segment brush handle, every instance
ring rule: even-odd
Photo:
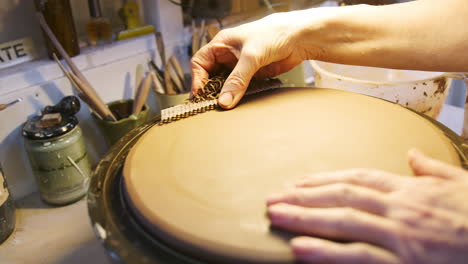
[[[152,72],[150,73],[154,84],[154,88],[155,92],[161,94],[165,94],[165,91],[163,87],[164,87],[161,81],[155,73],[154,71],[150,71]]]
[[[91,94],[89,92],[90,88],[80,79],[74,74],[70,72],[70,75],[73,80],[79,88],[85,94],[86,94],[89,101],[93,107],[93,110],[102,118],[109,121],[117,121],[117,120],[114,115],[109,115],[110,110],[108,109],[106,105],[99,103],[98,99]]]
[[[163,39],[161,32],[155,32],[156,42],[158,50],[159,55],[161,60],[161,65],[163,65],[166,63],[165,48],[164,42]]]
[[[95,91],[90,83],[76,66],[66,52],[60,43],[57,39],[45,20],[43,14],[37,11],[36,15],[40,25],[46,34],[57,50],[67,63],[74,74],[79,78],[81,83],[85,84],[87,88],[85,93],[86,93],[88,97],[93,98],[99,106],[99,108],[103,108],[105,113],[106,117],[113,121],[117,121],[115,117]]]
[[[173,64],[168,63],[168,67],[167,69],[171,78],[171,79],[175,85],[175,89],[178,94],[184,92],[184,86],[182,80],[181,80],[176,72],[176,71],[172,65]]]
[[[192,56],[199,50],[200,46],[200,36],[198,31],[194,31],[192,37]]]
[[[172,66],[175,70],[179,79],[182,83],[182,87],[184,88],[184,91],[186,87],[185,78],[184,72],[178,60],[175,56],[171,56],[169,59],[170,62]]]
[[[146,101],[147,97],[149,93],[149,90],[151,86],[152,79],[150,75],[148,74],[143,81],[138,90],[137,96],[135,98],[133,106],[133,114],[139,114],[141,111]]]
[[[170,66],[166,63],[164,67],[164,75],[165,89],[167,94],[172,95],[177,94],[177,92],[174,88],[174,84],[173,84],[169,69]]]
[[[142,80],[143,82],[144,71],[143,66],[140,64],[138,64],[136,69],[135,78],[134,95],[136,97],[138,89],[140,87]]]

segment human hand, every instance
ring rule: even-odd
[[[233,28],[223,30],[217,34],[213,40],[198,51],[192,58],[192,94],[202,87],[210,72],[215,72],[221,68],[233,69],[223,86],[219,99],[219,106],[228,109],[233,108],[240,100],[244,94],[250,81],[254,75],[258,78],[274,77],[293,68],[307,58],[305,50],[300,48],[298,36],[300,29],[299,17],[305,15],[300,11],[284,13],[277,13],[256,21]]]
[[[274,195],[268,199],[268,214],[273,226],[304,235],[293,239],[290,243],[294,253],[299,261],[310,263],[354,263],[367,264],[371,263],[388,264],[406,263],[419,264],[466,263],[468,256],[468,174],[465,170],[428,158],[418,151],[412,149],[409,153],[409,163],[416,177],[407,177],[376,170],[360,169],[337,172],[321,173],[302,179],[291,190]],[[330,240],[348,241],[352,243],[338,243]]]

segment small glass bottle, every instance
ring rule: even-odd
[[[15,225],[15,210],[13,200],[9,192],[6,181],[3,174],[2,168],[0,163],[0,245],[4,241],[10,236],[14,229]]]
[[[23,128],[24,143],[26,148],[33,172],[37,182],[42,199],[49,204],[58,205],[68,204],[76,201],[82,198],[87,192],[91,168],[81,129],[78,125],[78,120],[75,116],[79,109],[79,102],[77,98],[70,96],[63,99],[60,103],[55,106],[48,106],[43,111],[43,115],[34,117],[26,122]]]
[[[112,28],[110,23],[108,19],[102,16],[102,14],[99,0],[88,0],[89,9],[91,18],[91,22],[87,25],[87,29],[89,44],[94,46],[101,44],[110,43],[112,39]]]
[[[78,55],[80,52],[73,16],[70,4],[70,0],[35,0],[36,9],[43,14],[47,23],[69,56],[72,57]],[[48,50],[49,58],[53,58],[52,54],[55,53],[58,57],[60,54],[56,50],[54,46],[46,35],[45,33],[44,36]]]

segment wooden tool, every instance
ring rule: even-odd
[[[196,32],[193,32],[192,41],[192,55],[193,55],[198,51],[200,46],[199,47],[200,43],[200,37],[198,31],[194,31]]]
[[[94,97],[94,96],[90,91],[90,87],[79,78],[73,73],[68,73],[70,74],[70,76],[82,92],[85,94],[89,101],[90,105],[93,109],[98,115],[106,120],[115,121],[117,120],[107,107],[106,105],[99,102],[98,98]],[[112,116],[108,115],[109,112]]]
[[[66,70],[64,66],[60,61],[56,55],[57,54],[53,53],[53,57],[56,63],[70,82],[72,85],[77,91],[78,97],[89,106],[89,107],[99,118],[103,119],[99,112],[97,105],[85,94],[81,88],[75,81],[72,77],[70,72]]]
[[[154,86],[154,88],[155,92],[161,94],[165,94],[165,89],[164,91],[163,85],[161,81],[153,70],[152,72],[151,70],[150,75],[151,75]]]
[[[161,64],[163,65],[166,63],[165,48],[164,42],[163,39],[161,32],[155,32],[156,42],[158,50],[159,55],[161,60]]]
[[[175,56],[171,56],[169,59],[169,63],[174,70],[177,78],[181,84],[181,87],[183,91],[187,90],[186,87],[186,82],[184,72],[178,60]]]
[[[167,69],[164,70],[167,70],[169,73],[170,79],[173,81],[174,87],[177,93],[183,93],[184,91],[184,87],[183,83],[179,77],[171,63],[167,63]]]
[[[103,110],[105,114],[102,116],[111,121],[116,121],[115,117],[102,100],[89,82],[73,62],[57,39],[45,20],[43,14],[37,11],[36,15],[40,25],[46,34],[57,50],[67,63],[74,74],[87,89],[85,93],[97,103],[99,108]]]
[[[136,98],[137,93],[142,81],[143,81],[144,74],[144,70],[142,65],[140,64],[138,64],[136,69],[135,78],[134,95]]]
[[[166,63],[164,67],[164,74],[163,78],[166,90],[166,94],[172,95],[177,94],[177,92],[174,88],[174,86],[171,77],[170,72],[168,69],[168,64]]]
[[[20,98],[17,98],[17,99],[9,103],[5,104],[0,104],[0,111],[2,111],[11,106],[17,103],[22,101],[24,99]]]
[[[152,79],[149,73],[146,76],[139,87],[136,97],[135,96],[132,112],[132,114],[139,114],[141,111],[146,101],[151,85]]]
[[[213,40],[215,36],[216,36],[218,32],[219,34],[220,29],[217,25],[213,24],[209,24],[211,25],[208,25],[207,29],[207,33],[208,41],[209,41]]]

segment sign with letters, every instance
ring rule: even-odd
[[[29,61],[33,60],[37,56],[34,48],[32,40],[29,38],[20,39],[0,44],[0,69],[6,68],[15,65]]]

